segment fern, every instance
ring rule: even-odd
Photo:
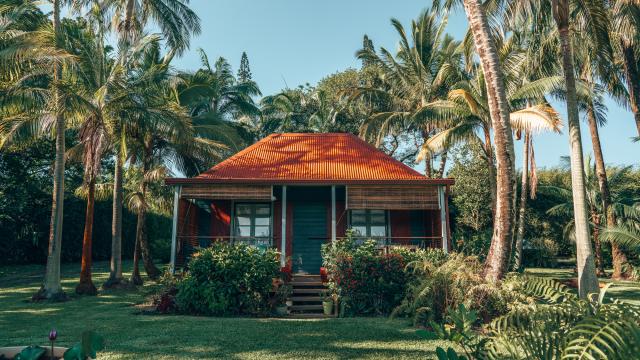
[[[602,359],[619,360],[637,358],[640,348],[640,327],[635,323],[628,320],[607,321],[597,317],[591,317],[583,320],[574,326],[567,336],[570,340],[564,350],[562,359],[573,360],[591,360]]]
[[[572,292],[568,287],[552,279],[530,276],[524,276],[523,279],[524,282],[523,291],[529,295],[549,303],[559,303],[568,300],[577,300],[578,298],[576,294]]]

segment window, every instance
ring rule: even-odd
[[[263,203],[239,203],[235,205],[234,235],[242,237],[271,237],[271,205]]]
[[[387,218],[385,210],[351,210],[351,228],[357,236],[370,237],[387,237]]]

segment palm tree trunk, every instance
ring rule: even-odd
[[[604,276],[605,274],[603,261],[602,254],[602,250],[601,243],[599,238],[600,226],[600,216],[595,209],[592,209],[592,214],[591,214],[594,226],[593,227],[593,235],[595,255],[596,270],[598,276]]]
[[[92,177],[87,183],[88,191],[83,242],[81,268],[80,281],[75,290],[78,295],[97,295],[97,290],[92,281],[92,234],[94,214],[95,194],[95,178]]]
[[[511,253],[514,214],[513,207],[514,189],[515,185],[513,140],[511,130],[508,105],[497,52],[490,35],[488,21],[481,6],[481,0],[464,0],[465,11],[472,31],[476,50],[479,56],[485,78],[496,148],[497,173],[496,184],[497,197],[492,240],[485,266],[485,277],[489,280],[493,281],[501,279],[507,271]]]
[[[484,147],[484,151],[487,157],[487,164],[489,171],[490,190],[491,200],[491,204],[492,216],[496,217],[495,216],[497,197],[496,186],[497,188],[496,180],[496,176],[492,143],[491,139],[490,130],[487,124],[483,125],[483,129],[485,140]]]
[[[528,183],[529,175],[528,171],[529,167],[529,157],[531,141],[531,136],[528,130],[525,134],[523,146],[523,154],[522,177],[521,182],[520,205],[518,212],[518,224],[516,238],[516,252],[514,262],[514,267],[517,271],[522,269],[522,256],[524,232],[524,226],[526,211],[526,207],[528,191]]]
[[[142,285],[143,283],[142,276],[141,278],[139,267],[139,256],[140,258],[139,240],[137,236],[136,237],[133,259],[133,268],[131,278],[130,280],[132,284],[137,285]],[[138,215],[138,222],[140,219],[140,215]]]
[[[623,54],[623,64],[628,86],[629,96],[630,103],[639,137],[640,135],[640,78],[636,59],[633,46],[623,39],[621,43]]]
[[[432,171],[432,166],[431,159],[432,161],[431,155],[427,153],[425,156],[425,176],[431,179],[433,175]],[[429,132],[426,130],[422,130],[423,143],[426,144],[429,139]]]
[[[116,159],[114,175],[113,201],[112,208],[112,240],[110,266],[110,274],[109,279],[105,282],[104,287],[110,287],[119,284],[123,281],[122,268],[122,204],[123,200],[122,177],[123,166],[120,151],[116,151]]]
[[[160,271],[154,264],[148,243],[146,228],[146,215],[147,185],[146,180],[143,179],[141,193],[142,193],[143,203],[138,213],[138,222],[136,232],[137,241],[139,245],[144,267],[148,277],[154,280],[160,276]],[[143,162],[143,177],[146,176],[150,166],[151,148],[150,146],[146,146]]]
[[[57,87],[62,75],[62,69],[60,64],[56,63],[53,70],[54,82],[53,94],[55,105],[56,119],[55,123],[56,137],[56,142],[53,179],[53,189],[51,217],[47,261],[45,275],[42,287],[38,291],[33,297],[34,300],[46,299],[53,300],[64,300],[66,297],[61,285],[60,270],[60,262],[63,221],[64,189],[65,159],[65,124],[62,112],[62,100]],[[56,47],[60,48],[60,33],[61,29],[60,14],[60,0],[53,0],[53,24]]]
[[[568,0],[553,0],[553,13],[559,33],[562,53],[562,62],[567,94],[567,105],[571,166],[571,172],[575,225],[575,229],[579,296],[584,299],[591,293],[599,293],[599,288],[589,234],[584,175],[584,166],[580,128],[574,72],[573,56],[570,42],[569,25],[569,5]]]
[[[438,172],[438,175],[440,178],[444,178],[447,159],[447,156],[448,154],[446,150],[441,154],[440,159],[440,164]]]
[[[602,206],[602,211],[606,218],[606,227],[612,227],[616,225],[615,213],[611,210],[611,197],[608,182],[605,163],[603,158],[602,147],[600,142],[598,126],[593,110],[593,104],[591,104],[587,111],[587,117],[593,148],[596,172],[601,196]],[[613,279],[620,279],[623,275],[623,268],[628,259],[616,243],[612,243],[613,275]]]

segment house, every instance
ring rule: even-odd
[[[421,248],[426,247],[440,247],[448,251],[450,247],[450,233],[447,201],[452,179],[434,179],[428,178],[351,134],[332,133],[318,134],[298,133],[272,134],[194,178],[169,178],[166,183],[175,187],[171,261],[172,267],[183,264],[194,251],[215,241],[225,241],[277,248],[281,253],[282,267],[290,257],[295,272],[318,274],[322,263],[321,244],[344,236],[349,228],[359,239],[375,239],[382,251],[395,247]]]

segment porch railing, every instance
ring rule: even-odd
[[[229,242],[232,244],[244,244],[263,248],[274,247],[274,236],[202,236],[182,235],[177,237],[178,239],[189,244],[195,248],[201,248],[209,246],[215,242]]]

